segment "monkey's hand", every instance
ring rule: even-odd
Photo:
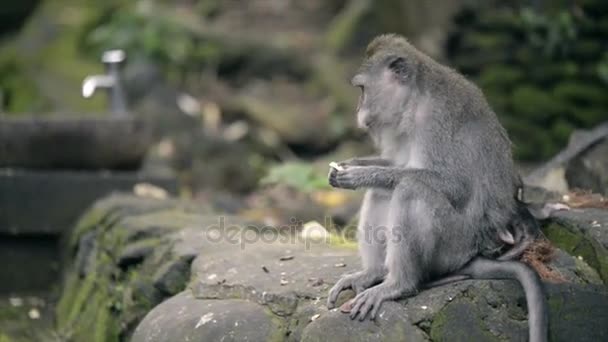
[[[390,285],[384,282],[360,293],[353,299],[351,305],[350,318],[355,319],[358,317],[360,321],[363,321],[369,313],[372,320],[376,319],[380,307],[384,301],[393,300],[403,296],[406,293],[396,285]]]
[[[344,189],[349,189],[353,190],[359,188],[363,184],[363,180],[368,176],[369,172],[368,167],[360,166],[341,166],[341,169],[331,167],[328,175],[329,183],[332,187]]]
[[[357,295],[384,278],[386,271],[384,270],[369,270],[367,271],[363,271],[357,272],[343,276],[332,288],[329,293],[327,305],[328,309],[333,309],[340,293],[347,289],[353,289]]]

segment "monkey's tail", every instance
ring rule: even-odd
[[[467,275],[475,279],[515,279],[519,281],[524,289],[529,313],[529,342],[544,342],[548,341],[548,312],[546,299],[544,289],[538,274],[525,264],[515,261],[496,261],[480,257],[476,257],[461,270],[457,272],[460,275]]]

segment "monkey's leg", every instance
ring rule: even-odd
[[[433,274],[444,274],[460,268],[470,259],[473,248],[468,245],[466,236],[462,242],[453,237],[462,234],[462,216],[451,205],[446,196],[422,182],[402,183],[394,191],[389,210],[386,265],[388,273],[383,282],[357,295],[352,303],[351,318],[364,320],[369,312],[375,320],[382,302],[416,294],[421,282]],[[441,256],[444,250],[446,255]]]
[[[385,261],[386,237],[386,220],[391,194],[389,191],[378,189],[371,189],[366,192],[361,208],[358,229],[358,237],[359,251],[362,259],[363,269],[364,270],[343,276],[331,289],[328,296],[328,308],[333,308],[340,292],[349,288],[353,289],[357,294],[381,281],[386,274]]]

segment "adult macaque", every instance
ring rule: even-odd
[[[427,284],[441,284],[443,279],[454,280],[466,278],[489,279],[517,279],[524,288],[529,309],[530,342],[547,341],[548,314],[545,295],[538,275],[522,262],[508,260],[495,260],[497,251],[508,245],[520,246],[536,236],[538,227],[529,225],[533,219],[525,206],[517,200],[519,178],[513,165],[510,139],[479,89],[457,72],[438,63],[412,46],[402,36],[384,35],[373,40],[367,48],[365,61],[351,83],[362,90],[357,111],[358,125],[369,133],[380,153],[377,157],[351,159],[331,168],[329,179],[331,186],[346,189],[367,188],[361,210],[358,231],[363,270],[343,277],[329,292],[328,307],[333,309],[340,291],[351,288],[357,291],[350,310],[351,318],[376,317],[382,302],[413,295]],[[511,251],[504,259],[513,259],[524,249]]]

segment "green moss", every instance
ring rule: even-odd
[[[583,279],[584,282],[593,284],[597,284],[601,285],[603,283],[597,271],[591,267],[585,261],[575,257],[575,271],[578,276]]]
[[[475,304],[466,302],[461,300],[456,300],[446,306],[434,316],[430,331],[431,340],[435,341],[474,340],[495,341],[499,339],[488,330],[481,314],[475,310]],[[461,323],[454,322],[454,317],[458,318],[465,313],[467,313],[469,322],[464,325],[460,325]],[[463,326],[469,326],[469,328],[463,328]],[[453,325],[458,324],[458,326]]]
[[[196,223],[200,223],[199,216],[172,209],[160,209],[142,212],[135,210],[132,215],[123,214],[129,210],[116,211],[114,202],[100,202],[82,216],[72,234],[72,242],[74,247],[78,246],[79,237],[90,231],[96,231],[97,253],[94,257],[93,269],[82,279],[74,268],[70,270],[64,283],[61,297],[57,307],[57,323],[60,334],[69,340],[78,341],[117,341],[122,334],[128,333],[141,318],[167,295],[156,288],[154,276],[164,262],[172,258],[170,244],[163,244],[162,236],[176,229]],[[141,264],[132,266],[126,271],[117,266],[117,261],[126,248],[147,248],[154,248]],[[182,289],[187,279],[177,279],[171,284],[171,289]],[[189,272],[189,263],[181,266]],[[145,232],[151,230],[149,235]]]
[[[16,320],[20,319],[20,318],[23,314],[23,310],[19,308],[8,305],[4,306],[4,304],[0,309],[0,322]]]
[[[287,323],[285,319],[280,317],[276,315],[269,309],[265,307],[265,313],[274,325],[274,329],[273,329],[271,334],[268,338],[267,341],[271,342],[274,341],[278,342],[285,341],[288,332],[287,327]]]
[[[581,233],[576,233],[558,224],[552,224],[542,228],[546,236],[558,247],[574,256],[581,256],[587,263],[591,267],[598,272],[604,284],[608,284],[608,251],[596,241],[593,239],[588,239]]]
[[[445,312],[444,314],[443,310],[439,312],[433,317],[433,319],[431,327],[430,336],[433,341],[446,341],[442,333],[444,330],[445,325],[446,327],[446,322],[447,318]]]
[[[95,333],[94,338],[94,342],[119,341],[119,329],[118,322],[112,315],[108,307],[102,307],[102,309],[98,310],[94,329]]]
[[[163,242],[163,239],[156,237],[150,237],[152,238],[147,238],[140,240],[134,241],[136,242],[126,244],[124,248],[120,248],[116,249],[120,252],[115,253],[118,255],[122,254],[126,252],[137,251],[149,251]]]
[[[60,329],[68,324],[71,308],[74,301],[78,292],[79,279],[75,272],[69,272],[64,282],[60,299],[55,309],[57,324]]]
[[[115,288],[108,278],[100,276],[96,273],[91,273],[81,280],[74,276],[67,283],[57,309],[57,323],[60,334],[74,341],[92,341],[96,342],[113,341],[118,341],[119,329],[118,318],[111,313],[112,305],[116,300],[111,290]]]
[[[81,318],[81,312],[90,304],[90,299],[96,291],[96,283],[99,282],[95,273],[91,273],[85,277],[83,281],[71,280],[76,282],[68,285],[65,289],[57,308],[58,324],[59,331],[69,330],[74,323]]]
[[[87,232],[97,227],[97,225],[101,224],[107,215],[107,211],[95,208],[93,208],[86,211],[83,216],[81,216],[70,235],[70,240],[69,245],[72,247],[76,247],[81,237]]]
[[[118,341],[118,337],[117,322],[111,316],[110,308],[108,304],[111,300],[108,292],[108,288],[98,286],[88,299],[87,304],[83,309],[78,318],[77,324],[72,325],[72,332],[71,336],[74,341],[91,341],[95,342]]]

